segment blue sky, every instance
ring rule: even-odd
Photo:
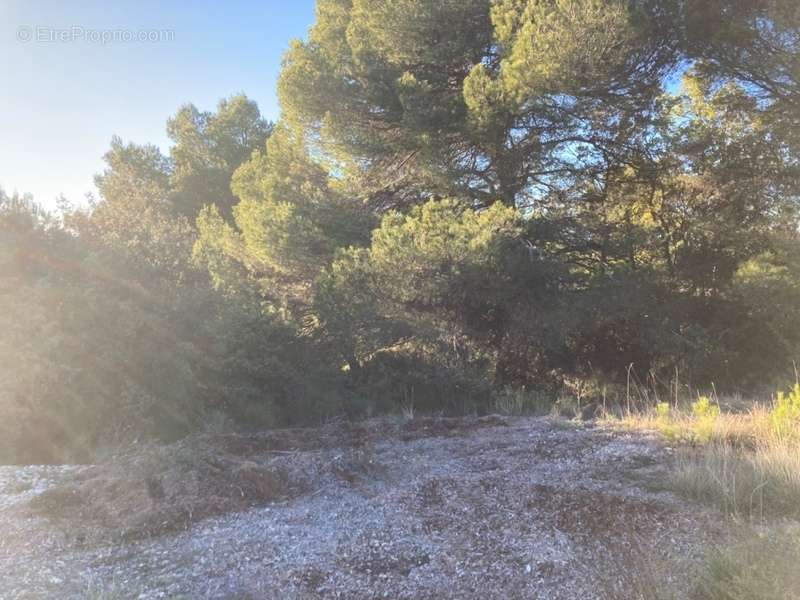
[[[114,134],[128,141],[156,143],[166,151],[165,121],[183,104],[190,101],[202,109],[213,109],[219,99],[241,91],[258,102],[263,114],[272,120],[278,116],[275,85],[283,52],[292,38],[304,37],[313,20],[313,0],[278,0],[210,2],[157,1],[1,0],[0,9],[0,184],[7,191],[30,192],[39,203],[52,207],[59,192],[75,203],[82,202],[86,192],[93,190],[92,176],[103,168],[102,156]],[[156,30],[162,41],[98,41],[102,35],[126,36]],[[66,41],[45,41],[56,36],[66,36]]]

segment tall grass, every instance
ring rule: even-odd
[[[684,496],[717,506],[725,513],[733,516],[762,520],[775,517],[800,517],[800,448],[795,444],[783,441],[769,442],[760,441],[754,450],[744,449],[725,443],[711,443],[699,450],[695,449],[681,452],[670,478],[671,487]]]
[[[728,515],[747,518],[800,517],[800,384],[787,394],[778,393],[772,405],[757,404],[742,412],[725,412],[720,409],[720,404],[702,396],[688,405],[678,406],[661,403],[642,413],[629,413],[613,422],[627,428],[652,430],[671,443],[681,447],[670,481],[671,487],[684,496],[718,506]]]
[[[656,404],[653,408],[639,412],[627,412],[620,416],[606,416],[606,422],[614,426],[635,430],[646,430],[655,431],[668,442],[696,446],[711,443],[723,443],[742,448],[755,448],[759,442],[776,438],[771,423],[771,410],[763,404],[755,404],[745,411],[735,412],[722,411],[718,403],[713,403],[708,397],[701,397],[691,404],[673,405],[663,402]]]
[[[632,411],[609,421],[617,426],[653,431],[672,444],[680,447],[669,480],[670,487],[682,496],[718,507],[730,520],[734,528],[724,545],[709,552],[706,561],[698,567],[698,578],[691,597],[696,600],[800,600],[800,525],[796,521],[800,516],[800,385],[795,385],[789,393],[778,393],[771,404],[755,404],[747,410],[735,412],[721,410],[720,403],[703,396],[688,405],[657,403],[651,409],[636,413]]]
[[[733,534],[729,545],[711,552],[701,569],[691,597],[695,600],[800,600],[800,530],[797,526],[789,527],[756,529],[747,527]]]

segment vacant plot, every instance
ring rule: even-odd
[[[172,446],[147,448],[85,468],[4,468],[0,474],[4,535],[0,542],[0,597],[18,598],[520,598],[654,598],[657,589],[669,588],[684,596],[690,584],[686,574],[700,561],[704,547],[722,535],[718,511],[691,504],[660,488],[673,462],[671,450],[652,436],[541,418],[425,419],[277,432],[255,436],[199,436]]]

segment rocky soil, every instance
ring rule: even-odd
[[[648,436],[545,418],[489,418],[469,420],[419,419],[403,423],[380,422],[249,436],[200,436],[172,446],[135,450],[96,466],[0,467],[0,599],[55,598],[373,599],[501,598],[506,599],[573,599],[656,598],[655,591],[668,588],[675,598],[685,597],[691,568],[719,533],[717,515],[665,492],[660,485],[671,460],[671,450]]]

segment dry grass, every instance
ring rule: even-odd
[[[604,423],[630,430],[643,430],[656,432],[667,441],[680,444],[691,444],[722,443],[741,448],[755,448],[761,440],[772,440],[775,436],[771,428],[769,408],[761,404],[754,404],[748,410],[741,412],[729,412],[721,411],[715,416],[698,417],[688,408],[678,408],[670,407],[668,413],[660,412],[656,408],[638,413],[628,413],[618,417],[606,417]]]
[[[781,525],[768,528],[744,528],[733,533],[727,546],[711,552],[700,572],[696,585],[691,597],[696,600],[800,600],[800,529],[796,526]]]
[[[800,517],[800,449],[796,444],[780,441],[772,443],[761,442],[753,451],[725,443],[711,443],[700,449],[687,450],[681,453],[670,479],[671,488],[687,497],[715,505],[729,515],[761,520],[774,517]]]
[[[653,432],[680,449],[669,479],[670,487],[683,496],[716,506],[730,519],[733,529],[726,543],[710,552],[698,569],[697,582],[691,597],[696,600],[800,600],[800,526],[795,519],[800,519],[800,387],[796,386],[789,394],[778,394],[772,405],[754,404],[743,410],[740,402],[735,411],[725,411],[720,403],[702,399],[678,408],[662,403],[650,410],[606,419],[612,426]]]
[[[718,506],[728,515],[747,518],[800,517],[800,419],[782,417],[777,405],[771,407],[756,404],[746,411],[733,413],[721,411],[719,406],[702,399],[684,408],[676,408],[663,404],[641,414],[629,414],[610,422],[627,429],[656,431],[663,439],[682,447],[670,480],[671,488],[687,497]]]

